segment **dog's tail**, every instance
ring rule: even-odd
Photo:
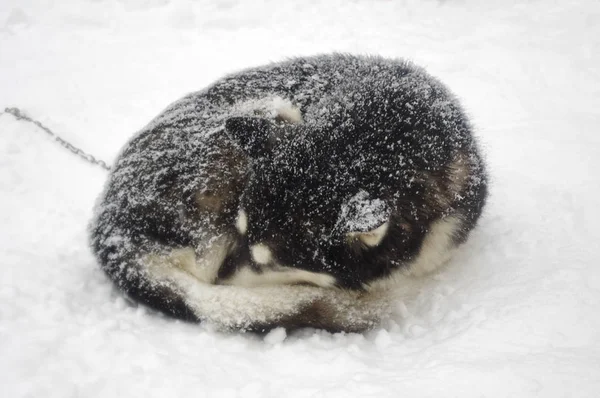
[[[201,320],[186,303],[183,296],[183,292],[179,291],[173,284],[165,280],[157,279],[153,274],[152,265],[158,266],[158,260],[161,254],[167,251],[167,246],[155,243],[148,239],[135,239],[130,237],[127,231],[117,231],[111,230],[109,234],[103,233],[102,225],[94,225],[91,229],[91,243],[92,249],[102,269],[115,284],[121,290],[137,302],[176,318],[195,322]]]

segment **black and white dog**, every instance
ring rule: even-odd
[[[376,324],[386,312],[385,292],[392,291],[406,278],[430,273],[446,262],[455,248],[465,240],[481,214],[487,193],[485,169],[465,113],[448,89],[422,69],[404,61],[334,54],[295,59],[235,73],[172,104],[128,143],[114,165],[91,227],[91,245],[103,269],[120,288],[142,303],[176,317],[193,321],[207,320],[225,327],[262,330],[277,326],[292,327],[312,326],[332,330],[361,331]]]

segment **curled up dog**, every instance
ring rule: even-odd
[[[193,321],[206,321],[228,329],[265,330],[275,327],[316,327],[334,331],[361,331],[377,325],[388,314],[394,301],[394,292],[413,279],[431,273],[448,261],[454,249],[464,242],[480,217],[487,193],[486,171],[468,120],[458,102],[445,86],[420,68],[404,61],[334,54],[288,60],[228,75],[204,90],[190,94],[168,107],[126,145],[113,167],[91,225],[91,245],[101,266],[118,287],[139,302],[178,318]]]

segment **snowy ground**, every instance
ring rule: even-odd
[[[175,322],[127,304],[95,265],[86,243],[86,223],[107,174],[84,163],[57,146],[44,133],[5,114],[0,117],[0,261],[0,389],[5,397],[197,396],[202,397],[476,397],[487,396],[596,397],[600,395],[600,236],[596,227],[600,219],[600,4],[596,1],[529,1],[514,5],[509,1],[306,1],[291,3],[271,0],[194,2],[190,0],[1,0],[0,5],[0,107],[20,106],[74,143],[110,161],[127,139],[172,101],[211,82],[228,71],[284,58],[333,50],[411,58],[447,83],[460,97],[471,114],[488,157],[492,178],[492,195],[484,218],[461,254],[414,298],[405,302],[404,314],[381,328],[359,336],[306,331],[287,336],[280,330],[265,337],[217,333],[204,327]]]

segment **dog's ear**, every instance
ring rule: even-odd
[[[270,147],[271,123],[266,119],[258,117],[245,117],[232,117],[227,119],[225,123],[225,130],[227,134],[233,141],[239,145],[250,158],[255,159],[265,157],[270,151]]]

